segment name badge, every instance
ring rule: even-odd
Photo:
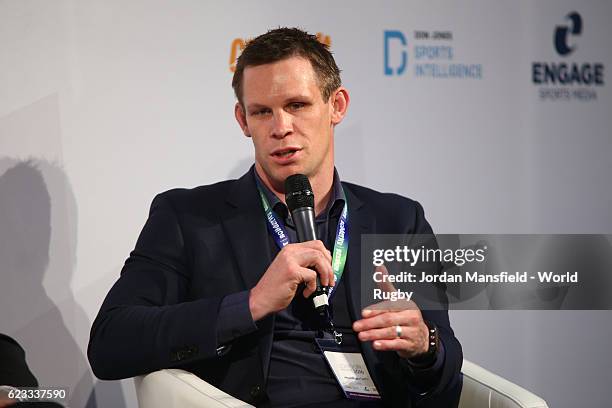
[[[339,345],[332,339],[323,339],[317,338],[316,341],[328,365],[331,369],[337,381],[346,397],[350,399],[367,400],[378,400],[381,398],[364,361],[363,357],[359,351],[357,345],[350,345],[343,343]]]

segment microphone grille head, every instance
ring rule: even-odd
[[[288,177],[285,181],[285,195],[286,203],[290,211],[294,211],[297,208],[308,207],[314,208],[314,194],[307,176],[300,174],[295,174]]]

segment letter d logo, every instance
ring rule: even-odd
[[[393,69],[390,65],[390,54],[389,49],[391,40],[395,39],[400,41],[402,46],[401,53],[401,62],[400,66],[395,69],[395,75],[401,75],[405,70],[407,62],[407,53],[405,49],[406,44],[406,40],[402,32],[394,30],[384,30],[384,74],[388,76],[393,75]]]

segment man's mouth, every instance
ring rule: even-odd
[[[279,149],[273,152],[272,155],[279,158],[288,158],[292,156],[297,152],[301,150],[302,149],[296,148],[285,148],[283,149]]]

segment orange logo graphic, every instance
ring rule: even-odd
[[[328,35],[324,35],[323,33],[319,32],[316,35],[318,41],[323,44],[328,45],[326,46],[331,47],[331,37]]]
[[[235,72],[237,59],[241,53],[244,49],[248,39],[236,38],[231,43],[229,59],[229,72]],[[331,47],[331,37],[320,32],[319,31],[316,35],[317,40],[323,44],[328,45],[326,46]]]

